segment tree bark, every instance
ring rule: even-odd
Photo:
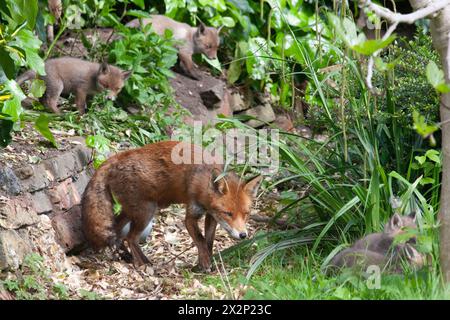
[[[442,172],[441,191],[439,215],[440,225],[440,263],[443,276],[446,282],[450,282],[450,122],[450,94],[441,94],[441,101],[440,112],[441,122],[444,122],[441,129],[442,139]],[[433,44],[440,56],[441,61],[444,70],[446,82],[450,84],[450,47],[449,43],[450,37],[450,6],[447,6],[431,19],[430,28]],[[414,10],[418,10],[429,4],[430,0],[410,0],[409,2]]]

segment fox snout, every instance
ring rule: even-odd
[[[106,97],[108,100],[115,101],[117,97],[116,95],[112,93],[108,93]]]
[[[217,53],[210,53],[212,54],[208,54],[208,58],[211,60],[213,60],[217,59]]]
[[[244,239],[248,237],[248,232],[244,225],[244,228],[240,230],[239,230],[230,226],[227,222],[223,220],[220,220],[218,221],[222,228],[223,228],[228,232],[230,236],[238,240],[240,240]]]
[[[227,230],[230,235],[234,238],[238,240],[240,240],[245,239],[248,235],[248,234],[247,230],[241,231],[236,230],[234,229],[229,230],[231,231]]]

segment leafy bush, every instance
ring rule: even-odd
[[[38,0],[23,1],[7,0],[0,3],[0,8],[3,12],[0,16],[0,129],[0,146],[6,146],[11,140],[11,132],[14,126],[18,127],[20,120],[23,119],[23,109],[20,102],[26,97],[20,88],[14,80],[16,73],[20,67],[24,66],[32,69],[41,75],[45,75],[44,62],[39,55],[39,50],[42,43],[33,33],[36,22],[38,10]]]

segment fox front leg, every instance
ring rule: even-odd
[[[205,237],[202,234],[198,224],[199,219],[202,217],[203,213],[199,213],[199,211],[195,205],[189,205],[186,210],[186,214],[185,223],[186,227],[198,250],[199,258],[199,267],[201,271],[205,271],[207,272],[211,271],[211,259]]]
[[[212,259],[213,251],[213,246],[215,235],[217,224],[217,222],[212,215],[207,214],[205,218],[205,237],[209,255],[211,260]]]
[[[180,50],[179,55],[180,65],[185,74],[195,80],[200,80],[201,78],[200,74],[196,72],[194,68],[194,64],[192,60],[192,53],[186,52],[182,50]]]

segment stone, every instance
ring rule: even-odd
[[[22,167],[15,170],[15,174],[22,180],[24,180],[30,178],[34,173],[33,167],[29,165]]]
[[[25,180],[21,180],[22,191],[35,192],[43,189],[49,186],[54,180],[54,175],[48,170],[46,168],[44,164],[39,164],[32,167],[34,174]]]
[[[254,128],[257,128],[265,125],[265,123],[269,123],[274,121],[276,117],[274,112],[270,104],[267,103],[263,105],[259,105],[250,109],[244,111],[239,114],[242,115],[246,115],[255,117],[257,120],[252,119],[252,120],[247,121],[246,124]]]
[[[208,108],[212,109],[220,107],[220,103],[222,100],[224,96],[224,86],[222,83],[218,83],[212,87],[199,93],[205,106]]]
[[[70,151],[56,157],[47,160],[43,162],[48,171],[49,169],[57,181],[61,181],[66,179],[75,173],[79,172],[82,168],[77,152],[75,148]]]
[[[17,177],[12,169],[8,167],[5,167],[0,169],[0,188],[4,190],[4,193],[5,191],[7,195],[16,195],[20,193],[21,191],[21,186],[18,177]]]
[[[81,167],[86,167],[89,163],[91,159],[92,153],[92,149],[90,149],[84,146],[77,146],[79,147],[75,148],[75,151],[78,157]]]
[[[32,252],[31,247],[27,244],[31,241],[28,239],[24,239],[14,230],[6,230],[0,229],[0,270],[10,269],[14,270],[18,269],[21,264],[26,256]]]
[[[70,210],[63,212],[58,213],[51,218],[53,228],[56,234],[56,238],[58,242],[66,252],[67,252],[84,243],[85,241],[84,235],[82,230],[81,215],[81,206],[73,206]]]
[[[81,197],[85,191],[86,187],[90,180],[92,175],[92,173],[87,170],[85,170],[80,173],[72,178],[74,186],[79,198],[81,199]]]
[[[29,226],[35,224],[39,222],[39,218],[36,211],[34,210],[33,205],[30,198],[22,197],[13,198],[6,202],[0,201],[0,227],[7,229],[17,229],[25,226]]]
[[[37,213],[38,214],[42,214],[51,212],[53,209],[52,201],[50,200],[48,195],[47,195],[46,191],[42,190],[31,194],[31,197],[34,209]]]
[[[247,109],[251,106],[245,104],[245,103],[240,93],[239,92],[235,92],[231,94],[230,102],[230,106],[233,112],[239,112]]]
[[[223,115],[229,117],[231,117],[233,113],[231,108],[230,105],[230,95],[227,90],[225,90],[223,99],[220,103],[219,108],[212,110],[208,110],[208,118],[210,123],[215,123],[217,120],[217,116],[219,115]]]

